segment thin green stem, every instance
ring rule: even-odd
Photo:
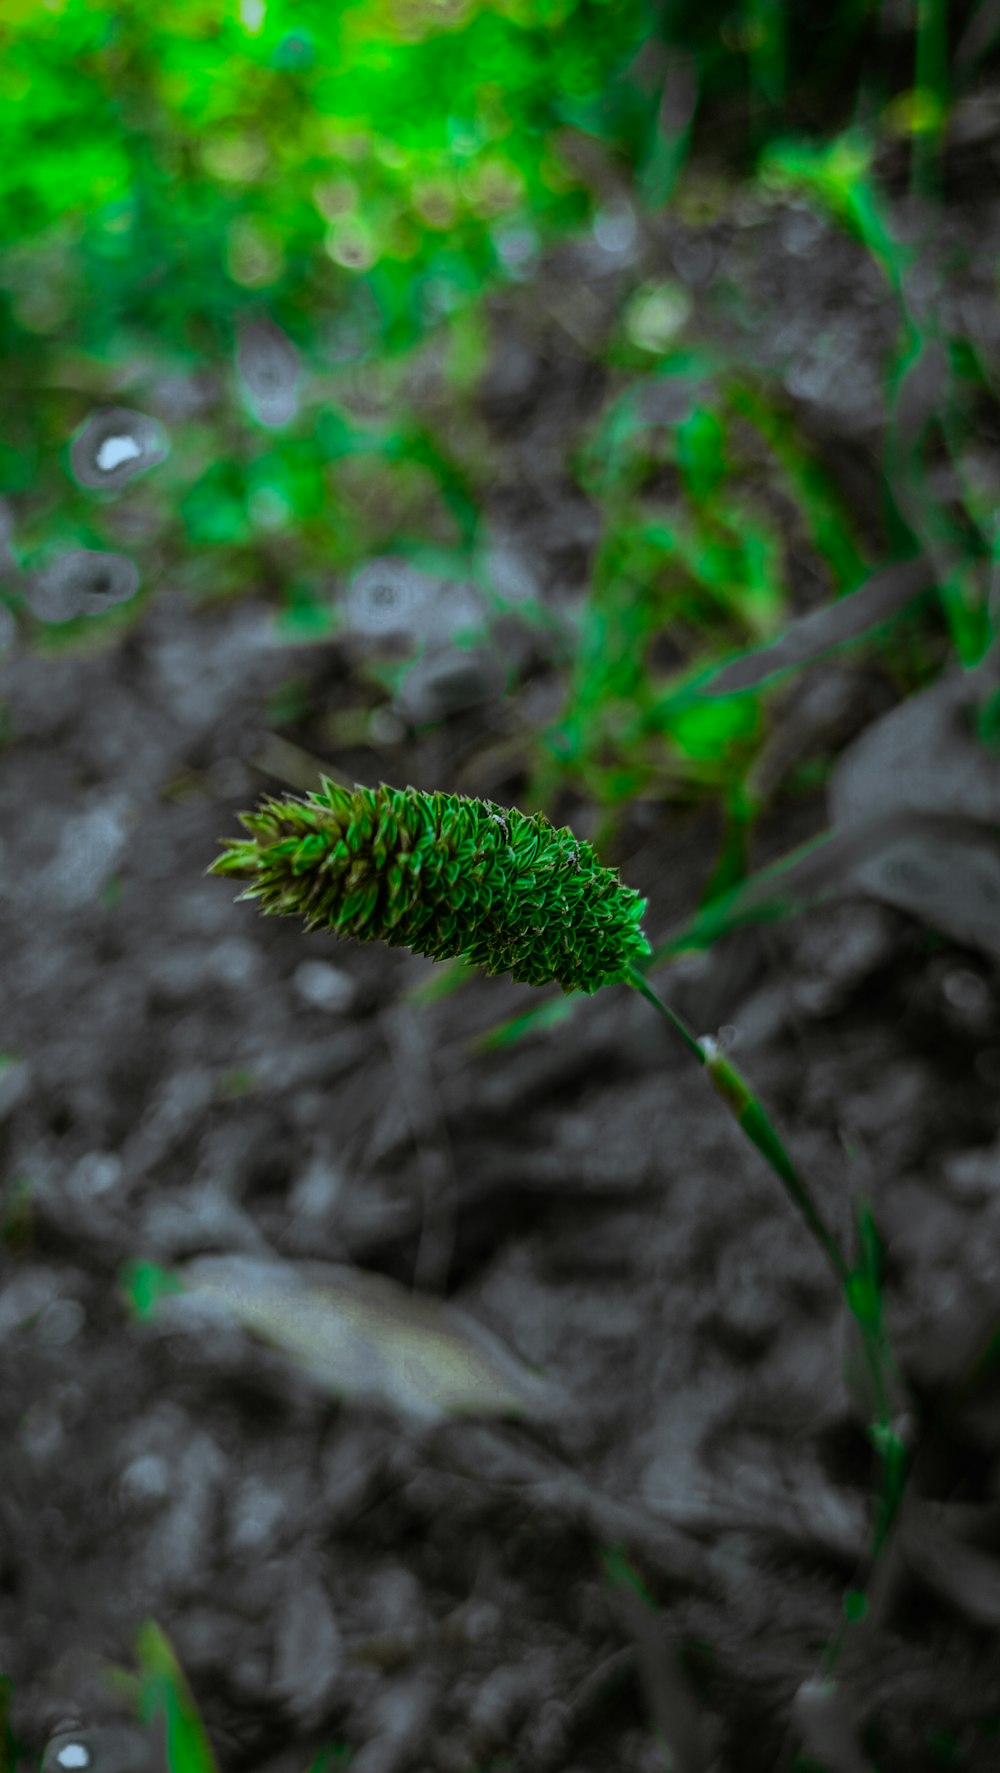
[[[913,140],[911,170],[911,189],[915,195],[934,195],[940,180],[940,155],[947,110],[948,61],[947,0],[917,0],[914,88],[914,101],[919,111],[913,120]],[[918,113],[925,106],[930,114],[924,116]]]
[[[648,984],[640,969],[633,963],[629,966],[630,982],[653,1006],[657,1011],[680,1036],[700,1065],[706,1065],[706,1055],[698,1040],[684,1022],[682,1018],[660,999]]]
[[[631,964],[629,982],[649,1001],[680,1036],[701,1065],[705,1067],[716,1090],[741,1128],[762,1153],[806,1223],[827,1259],[840,1286],[847,1290],[852,1272],[835,1237],[827,1225],[806,1183],[792,1162],[762,1104],[742,1075],[709,1037],[699,1040],[676,1013],[657,996],[638,967]]]
[[[630,962],[628,982],[646,998],[682,1040],[700,1064],[707,1069],[710,1080],[739,1125],[769,1163],[827,1259],[858,1330],[876,1401],[876,1419],[872,1438],[883,1462],[884,1487],[869,1560],[869,1577],[879,1561],[897,1515],[908,1475],[909,1459],[892,1422],[888,1377],[896,1371],[882,1327],[880,1299],[872,1291],[863,1241],[861,1267],[852,1271],[804,1180],[790,1158],[757,1095],[711,1037],[697,1038],[679,1015],[654,993],[639,966]],[[1000,1343],[1000,1331],[985,1355],[986,1360]],[[840,1646],[840,1638],[831,1653],[835,1662]]]
[[[888,1382],[896,1367],[881,1322],[881,1304],[872,1290],[862,1237],[862,1266],[853,1272],[805,1183],[775,1131],[759,1097],[708,1034],[699,1040],[678,1014],[660,999],[636,963],[629,963],[629,982],[666,1021],[705,1070],[735,1121],[764,1156],[826,1257],[850,1313],[856,1323],[877,1409],[871,1437],[883,1465],[883,1488],[867,1566],[870,1581],[892,1532],[910,1470],[910,1457],[894,1428]],[[838,1661],[846,1626],[830,1649],[830,1668]],[[1000,1347],[1000,1329],[982,1357],[987,1362]]]

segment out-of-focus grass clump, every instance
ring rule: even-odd
[[[796,612],[790,549],[833,601],[859,590],[884,563],[925,555],[949,642],[966,666],[979,660],[994,632],[987,591],[997,538],[977,441],[996,388],[990,356],[960,301],[941,307],[919,238],[894,229],[885,178],[928,198],[940,189],[955,108],[972,99],[999,29],[990,6],[890,8],[865,0],[823,8],[633,0],[356,0],[356,4],[185,0],[166,11],[104,0],[10,0],[0,33],[0,648],[21,628],[46,648],[125,626],[164,582],[200,600],[263,594],[296,639],[347,631],[368,705],[328,722],[325,744],[356,743],[370,714],[389,713],[383,733],[434,723],[479,694],[517,693],[517,662],[493,644],[493,620],[508,612],[539,629],[541,657],[560,676],[562,702],[518,733],[527,804],[545,808],[566,788],[601,808],[599,848],[633,799],[718,798],[728,830],[714,888],[738,879],[765,783],[771,680],[765,667],[705,690],[720,660],[775,645]],[[899,319],[885,362],[884,537],[874,538],[804,435],[781,381],[719,344],[685,284],[644,274],[638,218],[677,214],[685,227],[711,226],[741,187],[759,204],[794,202],[861,242]],[[610,331],[582,347],[610,373],[609,399],[566,465],[601,516],[585,597],[558,616],[532,595],[505,589],[482,508],[497,465],[474,402],[486,365],[507,347],[486,297],[533,279],[547,247],[568,234],[600,248],[616,231],[627,243]],[[935,652],[916,658],[916,681],[935,668]],[[441,637],[459,651],[445,671]]]

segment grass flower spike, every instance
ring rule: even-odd
[[[600,861],[592,846],[540,814],[528,815],[486,800],[415,789],[341,787],[322,777],[322,788],[306,797],[267,798],[254,812],[239,815],[249,838],[231,838],[208,872],[249,880],[240,898],[257,899],[265,914],[303,915],[309,928],[326,927],[341,935],[406,947],[435,959],[461,958],[493,975],[508,973],[518,982],[539,986],[557,982],[565,992],[594,992],[607,984],[629,981],[631,964],[652,952],[640,926],[647,902]]]
[[[771,1168],[828,1261],[858,1334],[876,1411],[869,1432],[883,1459],[883,1495],[867,1580],[892,1528],[909,1471],[909,1453],[894,1423],[891,1402],[899,1378],[882,1327],[878,1284],[864,1239],[859,1267],[852,1266],[753,1089],[711,1036],[699,1037],[651,987],[640,963],[652,953],[640,925],[647,902],[599,862],[593,847],[539,814],[529,816],[484,800],[415,789],[340,787],[321,777],[321,790],[301,797],[266,798],[254,812],[239,815],[249,837],[231,839],[207,872],[248,880],[240,898],[257,899],[265,913],[302,915],[310,927],[411,948],[434,959],[460,958],[493,974],[509,973],[518,982],[592,993],[607,984],[626,983],[648,1000],[704,1069],[729,1113]]]

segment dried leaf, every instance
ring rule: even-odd
[[[932,928],[943,931],[958,943],[1000,958],[1000,839],[981,826],[979,834],[970,834],[965,820],[966,831],[945,832],[940,829],[916,830],[888,845],[855,872],[855,883],[870,894],[915,915]]]
[[[436,1421],[463,1414],[508,1415],[550,1414],[560,1406],[560,1396],[469,1315],[450,1304],[413,1293],[385,1277],[343,1265],[308,1264],[301,1267],[235,1256],[198,1258],[180,1271],[189,1300],[211,1302],[255,1335],[287,1354],[317,1383],[336,1396],[378,1398],[416,1420]],[[186,1298],[169,1301],[171,1319],[183,1318]]]
[[[989,824],[1000,823],[1000,769],[995,758],[975,734],[975,699],[980,692],[979,673],[949,673],[928,689],[907,699],[865,730],[841,756],[829,782],[830,821],[839,829],[904,811],[965,817]]]
[[[704,695],[717,697],[746,691],[789,669],[816,662],[833,650],[865,636],[888,621],[916,597],[930,589],[933,583],[933,567],[927,559],[921,558],[897,563],[873,575],[854,591],[791,623],[776,640],[725,662],[702,687]]]
[[[872,896],[902,908],[961,943],[1000,956],[1000,773],[996,759],[975,735],[975,697],[990,686],[987,671],[952,673],[891,711],[850,746],[832,775],[829,796],[832,821],[841,833],[885,824],[885,840],[853,871],[854,884]],[[898,822],[910,814],[910,828]]]
[[[689,949],[706,949],[730,931],[749,924],[786,920],[848,893],[867,867],[876,867],[882,855],[906,852],[906,846],[950,841],[979,846],[985,827],[973,820],[915,813],[905,810],[880,814],[822,834],[747,878],[699,910],[672,931],[654,950],[653,963]]]

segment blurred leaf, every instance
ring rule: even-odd
[[[148,1621],[140,1630],[137,1640],[137,1655],[141,1678],[140,1701],[142,1717],[146,1725],[159,1721],[165,1729],[168,1766],[171,1773],[217,1773],[216,1762],[188,1686],[168,1639],[154,1622]]]
[[[976,735],[976,696],[991,680],[954,672],[905,701],[869,728],[839,757],[828,791],[831,814],[840,831],[885,820],[887,838],[852,870],[856,886],[915,915],[959,942],[1000,955],[1000,778],[995,759]],[[922,815],[906,823],[904,814]]]
[[[310,1763],[306,1773],[341,1773],[341,1770],[348,1768],[352,1759],[353,1752],[346,1744],[322,1747]]]
[[[878,813],[858,824],[820,834],[686,918],[654,949],[653,964],[685,950],[707,948],[729,932],[748,924],[776,921],[800,915],[848,892],[874,890],[863,871],[915,848],[955,845],[960,858],[980,848],[985,829],[969,820],[901,811]],[[983,879],[987,892],[991,874]]]
[[[995,760],[976,736],[976,703],[991,690],[991,679],[953,670],[923,691],[906,699],[865,729],[840,756],[830,779],[829,802],[832,817],[838,828],[905,809],[933,814],[959,815],[991,825],[1000,824],[1000,777]]]
[[[619,1545],[601,1554],[618,1613],[635,1648],[646,1710],[665,1751],[666,1765],[671,1773],[709,1773],[711,1758],[706,1741],[702,1708],[681,1663],[673,1631]]]
[[[675,47],[667,58],[656,116],[652,120],[636,170],[636,189],[646,210],[654,212],[662,208],[671,195],[688,156],[691,132],[698,103],[699,71],[697,58]]]
[[[893,843],[889,843],[855,870],[854,883],[865,891],[916,916],[932,929],[942,931],[961,945],[977,948],[1000,959],[1000,838],[984,826],[977,832],[964,823],[962,830],[949,831],[928,821]]]
[[[852,128],[825,143],[815,143],[803,137],[771,141],[761,158],[758,173],[766,190],[803,189],[819,200],[826,210],[861,239],[885,275],[890,287],[901,297],[904,276],[912,262],[917,248],[902,244],[891,229],[887,203],[869,176],[875,149],[873,140],[860,128]]]
[[[120,1285],[127,1301],[141,1321],[149,1320],[156,1315],[157,1306],[164,1297],[179,1294],[183,1289],[174,1275],[154,1262],[143,1260],[133,1260],[125,1263],[120,1276]]]
[[[933,566],[923,558],[893,565],[874,575],[858,588],[838,600],[791,623],[776,640],[723,662],[702,683],[702,693],[710,697],[730,695],[760,685],[791,669],[816,662],[838,648],[873,633],[933,585]]]
[[[180,511],[190,542],[196,546],[209,546],[245,541],[251,534],[251,523],[247,505],[245,480],[237,463],[221,461],[212,464],[180,500]]]
[[[858,1726],[842,1684],[813,1677],[801,1685],[793,1700],[792,1715],[807,1755],[828,1773],[870,1773],[868,1758],[863,1752],[858,1739]]]
[[[686,757],[697,760],[712,761],[726,757],[732,749],[753,738],[759,728],[760,710],[756,697],[748,693],[739,698],[736,694],[726,701],[696,703],[675,712],[666,729],[672,741]]]
[[[528,1370],[500,1341],[461,1309],[431,1297],[418,1295],[383,1276],[332,1263],[293,1265],[234,1256],[197,1258],[179,1272],[186,1296],[169,1304],[170,1322],[183,1323],[204,1304],[223,1311],[250,1332],[284,1352],[315,1382],[336,1396],[376,1398],[415,1420],[436,1421],[460,1414],[515,1415],[549,1414],[561,1407],[557,1389]]]
[[[426,978],[405,993],[405,1001],[414,1007],[424,1007],[454,993],[478,974],[480,970],[460,958],[451,961],[431,964]]]
[[[725,430],[717,414],[708,407],[696,406],[678,426],[676,432],[678,462],[690,492],[695,499],[703,499],[715,490],[726,473],[725,444]]]
[[[774,456],[789,493],[804,518],[816,551],[828,563],[838,589],[857,583],[867,572],[866,553],[860,543],[852,510],[820,460],[808,444],[793,417],[776,404],[768,389],[735,368],[725,376],[725,406],[753,426]]]
[[[544,1031],[565,1021],[573,1014],[577,1001],[585,997],[585,993],[572,992],[548,999],[519,1014],[500,1023],[488,1031],[473,1038],[469,1044],[474,1053],[501,1049],[513,1045],[531,1034]]]

